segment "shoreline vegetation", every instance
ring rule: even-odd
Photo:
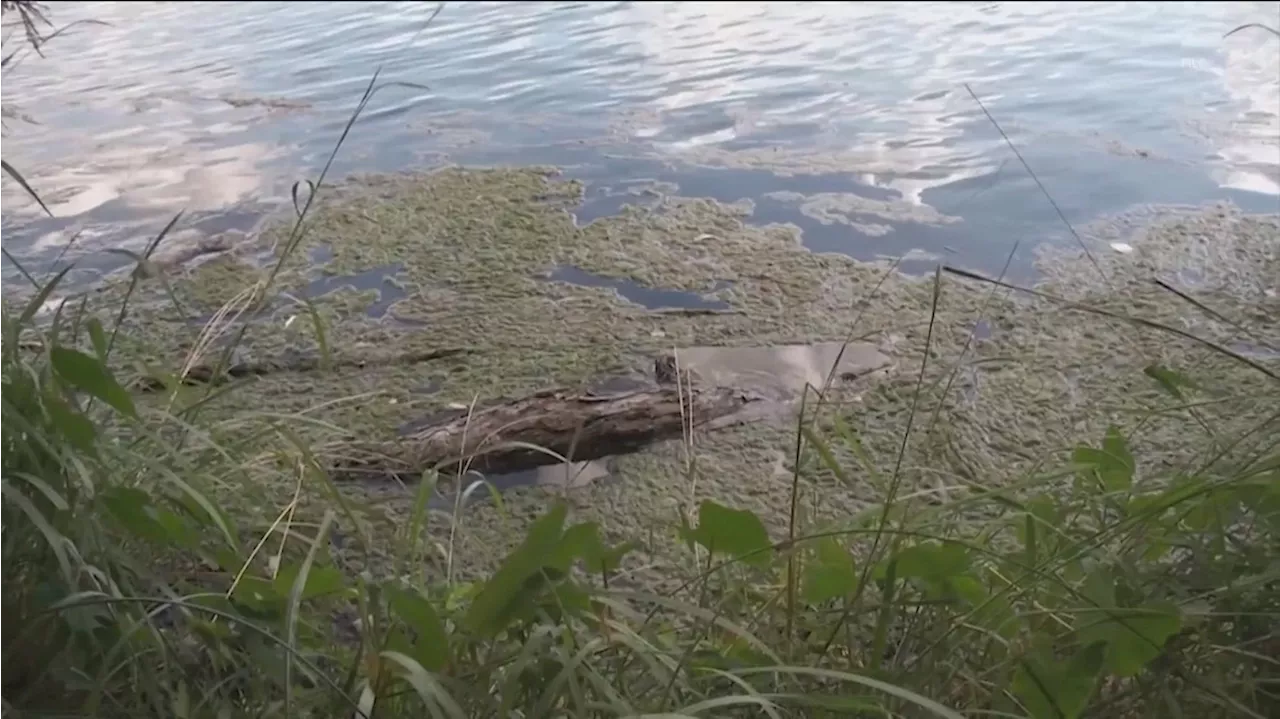
[[[752,205],[680,196],[676,187],[638,188],[645,201],[579,226],[573,214],[584,188],[548,167],[449,167],[428,173],[356,176],[331,186],[321,176],[298,206],[236,242],[167,247],[180,215],[134,258],[133,271],[55,302],[67,270],[32,281],[28,298],[3,301],[3,702],[13,716],[351,717],[1274,717],[1280,705],[1280,215],[1244,215],[1232,207],[1151,208],[1082,228],[1083,247],[1035,247],[1040,280],[1028,288],[941,264],[931,277],[805,248],[795,225],[753,223]],[[845,197],[795,197],[812,214],[852,226],[869,208]],[[501,451],[504,474],[478,472]],[[633,301],[659,293],[675,306]]]

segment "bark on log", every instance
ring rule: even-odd
[[[445,476],[456,473],[461,466],[484,473],[501,474],[562,462],[544,449],[576,462],[635,452],[655,442],[681,437],[690,423],[694,433],[763,417],[756,411],[774,403],[755,393],[727,387],[683,388],[663,387],[608,396],[593,396],[567,390],[551,390],[485,407],[474,412],[454,411],[435,418],[398,441],[365,448],[349,456],[338,469],[347,478],[387,478],[414,479],[435,468]]]

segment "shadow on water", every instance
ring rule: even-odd
[[[373,290],[377,292],[378,298],[366,309],[366,315],[372,318],[381,318],[386,315],[391,305],[407,296],[407,291],[395,284],[393,277],[404,269],[402,264],[397,263],[378,267],[359,273],[326,277],[312,281],[304,290],[304,295],[308,298],[317,298],[344,289],[350,289],[360,292]]]
[[[729,303],[705,296],[732,286],[727,282],[719,282],[706,294],[677,290],[647,287],[630,280],[602,277],[572,266],[560,266],[551,271],[544,279],[553,282],[561,282],[578,286],[607,288],[612,289],[625,299],[651,310],[676,309],[692,309],[718,311],[731,309]]]

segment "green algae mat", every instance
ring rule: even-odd
[[[950,274],[919,278],[894,272],[891,265],[808,251],[794,225],[753,225],[751,206],[664,194],[658,203],[578,226],[572,215],[583,188],[546,168],[446,169],[428,174],[362,177],[324,191],[297,234],[290,216],[273,223],[236,250],[137,284],[121,341],[129,371],[141,373],[211,362],[236,338],[233,362],[285,368],[235,380],[217,388],[194,386],[150,397],[170,408],[194,408],[212,425],[207,439],[260,447],[262,472],[245,474],[226,490],[251,506],[274,512],[298,490],[282,467],[280,425],[315,457],[340,456],[345,442],[395,439],[399,425],[443,409],[651,371],[653,357],[676,348],[799,345],[855,339],[875,346],[894,361],[892,370],[831,397],[816,417],[818,428],[854,434],[863,452],[848,465],[866,468],[855,476],[835,476],[807,453],[794,467],[795,423],[759,423],[655,445],[651,450],[610,460],[609,478],[570,490],[526,487],[468,507],[455,524],[441,519],[433,531],[450,533],[464,572],[483,571],[560,490],[576,514],[597,521],[612,538],[649,538],[647,560],[632,570],[643,581],[662,581],[677,518],[705,497],[754,511],[781,537],[795,492],[809,521],[839,522],[881,498],[884,475],[895,467],[922,501],[956,487],[999,487],[1113,424],[1132,430],[1145,461],[1170,462],[1184,451],[1174,423],[1147,412],[1164,398],[1160,367],[1212,378],[1197,414],[1205,423],[1261,423],[1279,402],[1274,377],[1280,340],[1280,221],[1219,208],[1160,211],[1089,227],[1090,251],[1041,250],[1039,297]],[[554,281],[557,269],[565,267],[637,286],[684,292],[724,308],[714,312],[659,312],[629,301],[613,289]],[[412,487],[346,485],[343,492],[395,526],[411,511]],[[129,283],[122,280],[94,292],[87,306],[110,322]],[[299,493],[306,503],[334,501],[321,491]],[[1122,238],[1134,251],[1122,254],[1107,247]],[[1177,296],[1154,280],[1179,288],[1195,302]],[[287,371],[305,358],[307,371]]]

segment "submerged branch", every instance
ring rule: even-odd
[[[321,356],[303,356],[281,360],[271,360],[260,362],[240,362],[232,364],[219,374],[213,366],[203,364],[193,366],[182,375],[181,380],[184,384],[220,384],[231,379],[295,372],[306,372],[329,369],[360,369],[375,366],[414,364],[467,354],[472,351],[466,348],[442,348],[390,356],[383,358],[353,359],[328,362]],[[142,377],[135,382],[134,388],[141,391],[162,391],[170,385],[165,379],[153,377]]]

